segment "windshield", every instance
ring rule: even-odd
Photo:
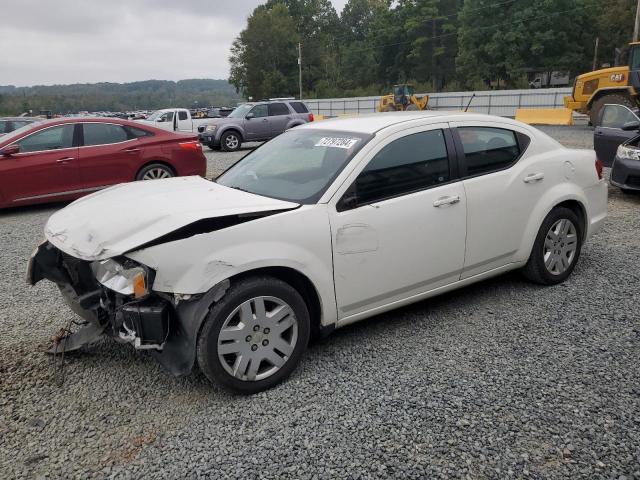
[[[264,196],[300,203],[315,203],[354,155],[367,143],[371,136],[356,133],[311,129],[293,129],[266,143],[242,159],[216,180],[218,184]]]
[[[254,105],[252,104],[245,104],[238,106],[235,110],[228,115],[228,117],[233,118],[241,118],[246,116],[246,115],[251,109]]]
[[[12,139],[19,137],[26,132],[31,130],[34,127],[43,123],[44,122],[32,122],[28,124],[9,133],[0,137],[0,139],[3,143],[7,142],[10,143]]]

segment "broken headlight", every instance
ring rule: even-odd
[[[147,272],[142,266],[133,266],[128,268],[112,259],[107,259],[91,262],[91,269],[97,281],[105,287],[116,292],[126,295],[132,295],[136,298],[144,297],[148,293],[147,284]]]

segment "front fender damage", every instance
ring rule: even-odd
[[[57,341],[47,352],[53,354],[72,351],[94,342],[106,334],[123,343],[131,343],[136,349],[147,350],[171,373],[177,376],[190,374],[195,362],[198,334],[211,306],[222,298],[230,285],[229,280],[223,281],[205,293],[199,295],[185,296],[151,292],[143,298],[138,299],[111,291],[99,284],[93,275],[89,262],[66,254],[47,242],[39,246],[30,259],[27,274],[27,283],[34,285],[43,279],[50,280],[57,285],[65,301],[74,313],[83,319],[82,328]]]

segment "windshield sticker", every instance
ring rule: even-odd
[[[336,148],[349,149],[355,145],[360,139],[354,138],[326,137],[323,137],[314,145],[317,147],[332,147]]]

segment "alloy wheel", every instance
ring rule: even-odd
[[[225,140],[225,143],[226,147],[232,150],[238,148],[239,142],[239,140],[237,136],[233,135],[228,135]]]
[[[260,296],[248,300],[239,305],[225,320],[218,336],[218,358],[225,371],[237,379],[248,381],[257,381],[262,380],[276,373],[287,361],[294,351],[298,338],[298,322],[293,310],[288,304],[279,298],[268,296]]]
[[[149,170],[143,176],[142,180],[154,180],[167,178],[171,178],[173,176],[165,169],[160,167],[156,167]]]

